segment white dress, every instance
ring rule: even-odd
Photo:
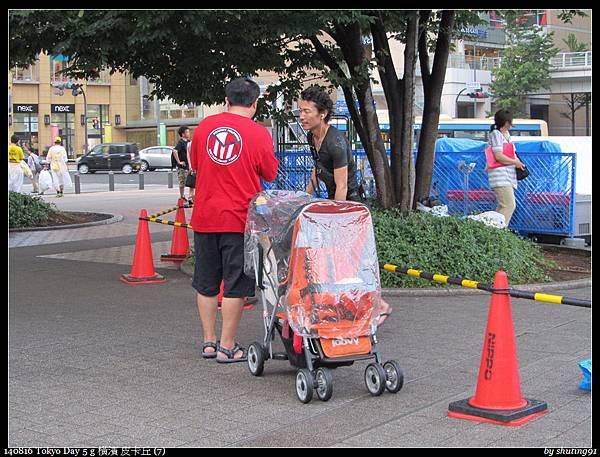
[[[46,159],[50,164],[50,169],[55,189],[59,190],[61,185],[68,187],[72,187],[72,181],[68,170],[67,163],[68,157],[65,148],[56,144],[50,148],[46,157]],[[58,171],[52,168],[58,168]]]

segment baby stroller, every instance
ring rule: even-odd
[[[287,360],[298,369],[295,383],[297,396],[302,403],[310,402],[316,389],[317,398],[326,401],[331,398],[333,391],[333,379],[329,369],[352,365],[355,361],[375,359],[366,368],[364,377],[367,389],[374,396],[381,395],[385,389],[395,394],[403,387],[403,372],[395,360],[381,363],[376,335],[380,294],[379,269],[370,212],[365,205],[354,202],[344,202],[316,199],[303,192],[268,190],[256,195],[250,203],[245,233],[245,272],[256,279],[257,286],[261,291],[265,335],[263,342],[253,342],[248,349],[248,367],[252,375],[261,376],[267,359]],[[273,352],[273,342],[277,332],[285,349],[284,353]]]

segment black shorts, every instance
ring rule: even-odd
[[[244,233],[200,233],[194,232],[195,262],[194,276],[192,285],[195,290],[202,295],[210,297],[219,295],[221,281],[224,280],[224,298],[242,298],[248,296],[254,296],[254,281],[244,274]]]

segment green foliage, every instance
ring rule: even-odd
[[[47,222],[50,216],[57,211],[55,205],[46,203],[41,197],[34,197],[25,194],[9,191],[9,228],[22,228],[38,226]]]
[[[576,37],[573,33],[570,33],[567,39],[563,39],[562,41],[567,45],[569,52],[583,52],[588,51],[588,47],[586,43],[582,42],[579,42]]]
[[[460,277],[486,283],[493,283],[494,274],[501,266],[506,271],[511,284],[531,283],[549,280],[541,265],[544,260],[540,248],[528,240],[522,239],[509,231],[489,227],[480,222],[452,217],[439,217],[419,212],[412,212],[403,217],[397,209],[384,211],[376,208],[372,210],[379,261],[421,270],[428,272]],[[381,271],[382,287],[446,287],[448,286],[426,280]]]
[[[492,71],[493,79],[491,89],[496,100],[497,109],[509,109],[515,117],[529,117],[525,109],[526,95],[542,88],[549,88],[550,78],[550,60],[560,51],[553,45],[553,34],[544,32],[542,28],[534,24],[532,25],[522,20],[524,12],[511,10],[502,12],[506,23],[507,47],[504,52],[501,65]]]

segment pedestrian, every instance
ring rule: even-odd
[[[61,145],[62,141],[61,137],[57,136],[54,142],[54,146],[49,148],[46,158],[50,165],[50,171],[56,191],[58,197],[64,197],[64,185],[71,187],[72,183],[67,165],[68,158],[65,148]]]
[[[39,175],[42,170],[42,165],[41,165],[39,157],[34,149],[31,149],[29,156],[27,160],[27,163],[32,173],[32,181],[33,189],[32,193],[38,193],[39,189]]]
[[[20,192],[23,183],[24,173],[21,164],[24,158],[24,153],[22,149],[18,144],[19,140],[18,136],[13,134],[11,137],[11,143],[8,148],[9,163],[8,166],[8,185],[9,191]]]
[[[187,145],[189,141],[190,133],[188,126],[181,126],[178,130],[179,140],[175,147],[172,149],[172,166],[176,168],[178,177],[180,197],[186,201],[185,194],[186,180],[189,169],[189,164],[187,156]]]
[[[303,128],[308,131],[307,137],[312,152],[315,165],[311,173],[311,177],[306,189],[307,193],[312,194],[316,191],[320,196],[320,187],[319,180],[324,182],[329,199],[342,201],[347,200],[364,203],[366,199],[363,191],[356,178],[356,168],[351,147],[344,133],[328,124],[333,112],[333,102],[327,93],[318,86],[311,86],[303,91],[298,102],[300,113],[300,122]],[[392,312],[392,306],[381,298],[380,304],[378,326],[382,325]]]
[[[246,350],[235,340],[243,309],[243,297],[254,295],[254,282],[244,274],[244,233],[249,203],[253,196],[261,190],[261,178],[269,182],[275,179],[279,163],[274,154],[272,138],[267,129],[252,120],[256,112],[260,88],[255,82],[248,78],[237,78],[228,83],[225,90],[227,111],[206,118],[200,122],[194,133],[190,156],[192,169],[197,171],[196,191],[191,223],[194,229],[195,269],[192,285],[197,292],[197,302],[203,333],[202,357],[215,359],[220,363],[240,362],[247,359]],[[217,297],[219,293],[221,281],[225,282],[222,304],[222,324],[220,341],[216,336]]]
[[[189,189],[189,197],[188,201],[192,206],[193,204],[194,197],[195,191],[196,177],[197,171],[191,168],[191,160],[190,153],[191,149],[192,141],[187,142],[187,162],[189,165],[188,175],[186,179],[186,185]]]
[[[516,206],[514,191],[517,187],[516,168],[524,169],[524,165],[514,153],[514,146],[512,143],[509,131],[512,125],[513,117],[510,111],[502,109],[496,112],[494,116],[494,124],[490,127],[489,144],[492,150],[495,160],[503,165],[491,169],[488,162],[486,169],[488,176],[489,184],[496,196],[498,203],[496,211],[502,214],[505,218],[505,226],[508,227],[511,218]],[[513,158],[505,154],[505,145],[509,145],[513,146]]]

